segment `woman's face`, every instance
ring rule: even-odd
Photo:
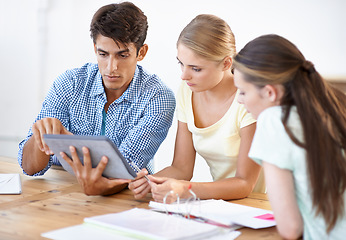
[[[262,88],[257,87],[251,83],[246,81],[243,74],[239,71],[235,69],[234,72],[234,79],[235,85],[239,90],[238,101],[240,104],[244,104],[244,106],[248,112],[252,114],[252,116],[256,119],[258,118],[259,114],[267,108],[274,106],[279,105],[280,101],[279,100],[282,95],[282,88],[275,86],[267,85]]]
[[[177,58],[181,67],[182,73],[181,78],[190,88],[194,92],[200,92],[209,90],[216,86],[223,79],[225,71],[222,62],[218,63],[213,61],[208,60],[194,53],[193,51],[182,44],[179,44],[177,50]]]

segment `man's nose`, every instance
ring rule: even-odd
[[[112,57],[110,57],[108,62],[108,66],[107,66],[110,73],[111,73],[117,70],[118,66],[117,68],[117,64],[118,64],[116,59]]]

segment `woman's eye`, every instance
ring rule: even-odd
[[[200,72],[201,70],[202,69],[198,68],[193,67],[192,69],[196,72]]]

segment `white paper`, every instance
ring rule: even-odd
[[[157,240],[182,239],[208,239],[212,240],[227,239],[234,239],[240,235],[240,232],[234,231],[227,229],[221,228],[211,225],[194,221],[180,217],[159,213],[146,209],[141,209],[135,208],[130,210],[118,213],[107,214],[88,218],[85,218],[84,224],[56,230],[44,233],[41,236],[52,239],[62,239],[66,240],[79,239],[89,240],[94,239],[101,239],[105,240],[110,239],[119,239],[123,240],[136,239],[153,239]]]
[[[104,229],[100,230],[99,228],[93,227],[83,224],[79,225],[77,225],[52,231],[41,234],[42,236],[43,237],[51,239],[60,240],[77,240],[75,239],[92,240],[98,239],[107,240],[114,240],[116,235],[116,240],[133,240],[133,238],[122,235],[118,233],[113,232],[104,230]]]
[[[56,240],[77,240],[75,239],[92,240],[98,239],[107,240],[134,240],[139,238],[134,238],[129,236],[123,235],[124,233],[113,231],[109,231],[102,228],[102,229],[95,227],[91,227],[87,224],[80,224],[82,225],[77,225],[48,232],[42,234],[42,238],[43,237]],[[241,235],[241,232],[237,231],[226,232],[226,233],[205,238],[209,240],[234,240]]]
[[[0,194],[20,194],[21,192],[21,186],[20,175],[18,174],[0,174]]]
[[[256,218],[254,217],[269,213],[272,214],[272,211],[255,208],[242,205],[238,204],[230,203],[223,200],[210,200],[202,200],[193,202],[188,205],[184,203],[178,204],[165,204],[151,201],[148,206],[155,210],[173,212],[186,214],[188,211],[192,215],[212,220],[226,225],[235,224],[255,229],[275,226],[276,224],[274,220],[265,220]]]
[[[157,239],[193,239],[193,237],[210,236],[220,233],[221,229],[215,226],[190,220],[176,216],[163,214],[146,209],[135,208],[130,210],[118,213],[102,215],[89,218],[85,218],[84,222],[103,226],[126,232],[130,232],[134,234],[134,236],[146,236],[150,238]]]

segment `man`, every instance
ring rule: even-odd
[[[172,123],[175,107],[175,100],[173,92],[165,86],[157,76],[147,73],[137,62],[144,58],[148,50],[148,46],[144,43],[148,28],[147,19],[143,12],[133,4],[128,2],[112,4],[101,7],[94,15],[90,27],[91,36],[93,40],[95,53],[97,57],[98,64],[87,63],[80,68],[66,71],[55,80],[44,102],[41,110],[29,132],[27,138],[19,144],[18,161],[25,174],[36,176],[42,175],[54,164],[60,164],[43,140],[43,134],[106,135],[115,143],[124,157],[129,161],[133,161],[141,168],[147,168],[151,174],[153,170],[151,161],[159,146],[165,138]],[[129,180],[121,179],[108,179],[101,175],[107,163],[107,159],[103,158],[97,167],[92,169],[89,165],[90,159],[88,148],[83,150],[85,167],[80,163],[74,148],[70,148],[72,159],[63,154],[64,159],[70,164],[85,194],[90,195],[104,195],[116,193],[126,187]]]

